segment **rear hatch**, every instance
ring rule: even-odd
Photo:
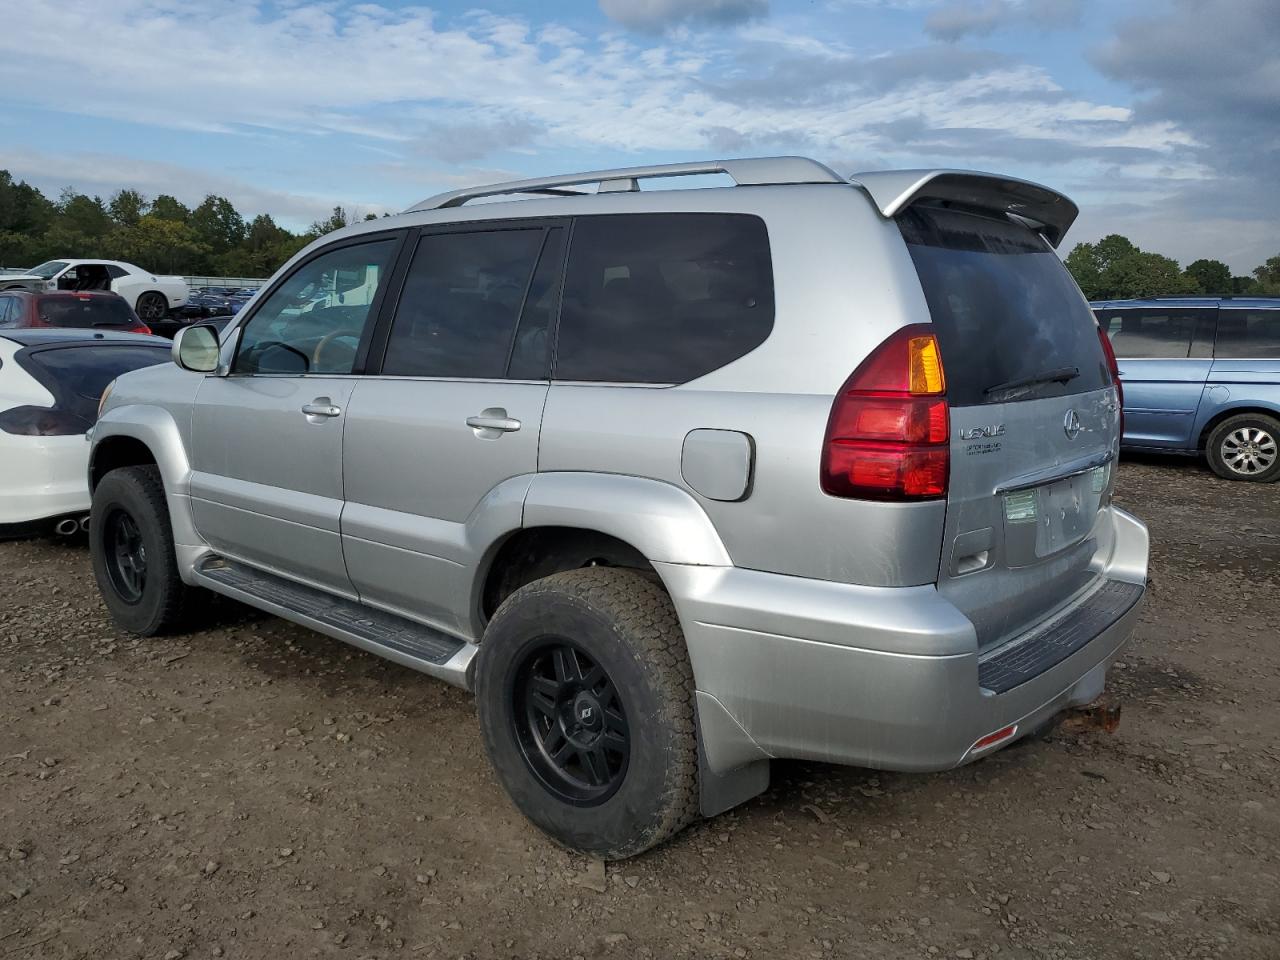
[[[942,356],[951,421],[950,472],[939,591],[974,622],[981,648],[988,649],[1018,635],[1097,585],[1095,528],[1099,510],[1110,502],[1119,427],[1116,393],[1090,308],[1058,257],[1039,234],[1000,213],[916,203],[897,217],[927,300]]]
[[[127,301],[117,295],[88,293],[61,293],[43,295],[37,298],[36,311],[40,325],[59,328],[104,328],[122,331],[147,332]]]

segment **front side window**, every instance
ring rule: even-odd
[[[1143,358],[1162,359],[1187,358],[1199,315],[1190,311],[1137,309],[1101,313],[1100,322],[1110,339],[1117,358]]]
[[[1280,359],[1280,309],[1249,310],[1245,309],[1224,308],[1220,311],[1215,356],[1220,359]]]
[[[373,322],[373,305],[390,269],[398,239],[388,238],[366,243],[347,245],[318,255],[298,268],[262,302],[245,326],[232,372],[239,374],[351,374],[362,337]]]
[[[382,373],[388,376],[444,377],[494,379],[505,377],[516,328],[547,233],[543,227],[479,232],[424,235],[420,240],[409,269],[388,340]]]
[[[561,380],[671,384],[684,383],[728,364],[761,345],[771,332],[774,318],[774,288],[768,236],[764,222],[757,217],[737,214],[679,214],[606,215],[581,218],[574,224],[556,347],[555,378]]]

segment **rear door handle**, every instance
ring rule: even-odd
[[[503,408],[487,408],[478,415],[468,417],[465,422],[470,427],[477,431],[478,435],[482,437],[491,438],[498,434],[518,431],[522,426],[521,421],[507,416],[507,411]]]
[[[342,411],[341,407],[335,404],[327,397],[320,397],[301,406],[301,411],[308,417],[332,418],[340,415]]]

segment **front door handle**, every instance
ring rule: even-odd
[[[333,403],[329,397],[319,397],[312,401],[301,406],[301,411],[309,418],[331,418],[339,416],[342,411],[341,407]]]
[[[508,416],[505,408],[487,408],[478,415],[471,416],[466,419],[466,424],[477,432],[477,436],[488,439],[496,438],[500,434],[518,431],[522,426],[521,421]]]

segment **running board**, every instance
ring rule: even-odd
[[[194,570],[196,581],[209,589],[347,643],[376,655],[468,690],[472,688],[473,662],[477,646],[402,617],[365,606],[220,557],[210,557]]]

